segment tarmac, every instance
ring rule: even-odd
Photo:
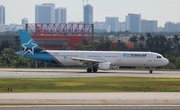
[[[162,70],[154,70],[153,74],[149,74],[149,70],[140,70],[142,69],[136,70],[112,70],[106,71],[98,70],[98,72],[96,73],[88,73],[87,74],[86,69],[66,69],[18,69],[20,68],[14,69],[2,69],[4,68],[0,69],[0,78],[59,78],[76,77],[93,77],[110,76],[114,76],[131,77],[154,77],[171,78],[180,78],[180,71],[176,71]]]

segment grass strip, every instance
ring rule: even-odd
[[[12,88],[13,93],[14,92],[180,92],[180,78],[150,78],[120,77],[98,77],[94,78],[44,78],[46,79],[38,78],[35,79],[31,78],[16,78],[0,79],[0,92],[7,92],[8,88]]]

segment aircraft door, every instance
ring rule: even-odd
[[[121,54],[118,54],[117,57],[118,61],[121,61]]]
[[[152,54],[148,54],[148,62],[152,62]]]

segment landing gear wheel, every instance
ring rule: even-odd
[[[153,70],[149,70],[149,73],[152,74],[153,72]]]
[[[91,67],[90,69],[89,67],[87,70],[88,73],[91,73],[92,71]]]
[[[96,73],[97,72],[97,68],[93,68],[93,72]]]

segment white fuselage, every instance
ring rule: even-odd
[[[52,56],[58,60],[61,64],[66,65],[83,65],[84,63],[84,61],[78,60],[73,60],[72,57],[76,58],[91,59],[92,59],[105,62],[111,62],[111,65],[114,66],[143,66],[150,67],[161,66],[165,65],[169,63],[169,61],[161,55],[157,53],[151,52],[141,52],[119,51],[113,52],[115,51],[67,51],[49,50],[44,50],[47,52]]]

